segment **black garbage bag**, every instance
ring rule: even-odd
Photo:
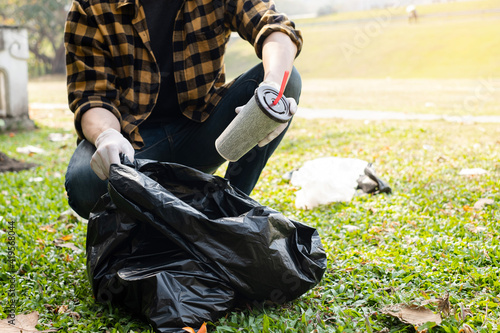
[[[90,216],[87,235],[87,269],[96,300],[122,306],[143,316],[159,332],[181,332],[184,326],[198,327],[205,321],[215,321],[233,307],[235,301],[269,301],[280,303],[295,299],[316,285],[321,279],[326,267],[326,256],[317,231],[313,228],[285,217],[276,210],[263,206],[229,184],[227,180],[182,165],[145,160],[137,160],[132,164],[111,165],[108,192],[97,204]]]

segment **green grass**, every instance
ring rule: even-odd
[[[414,332],[414,328],[379,312],[384,306],[401,303],[419,303],[426,299],[449,295],[452,311],[439,327],[431,328],[429,332],[457,332],[467,324],[477,332],[496,332],[500,330],[499,207],[500,195],[498,191],[500,132],[497,125],[426,122],[311,120],[296,119],[282,144],[270,161],[252,195],[255,199],[319,229],[329,260],[328,269],[321,284],[297,300],[280,306],[268,306],[232,312],[209,326],[211,332]],[[460,115],[498,114],[500,66],[499,19],[495,16],[463,16],[445,19],[422,19],[417,27],[394,21],[348,60],[339,47],[342,43],[354,43],[358,29],[364,29],[366,23],[336,23],[337,17],[317,19],[321,27],[303,21],[304,51],[296,61],[305,83],[300,105],[307,107],[384,110],[406,112],[427,112]],[[64,188],[64,172],[75,146],[75,140],[55,143],[47,140],[48,133],[63,131],[46,125],[71,128],[71,116],[66,111],[34,111],[35,118],[42,127],[34,132],[0,136],[0,150],[17,159],[38,163],[39,167],[26,171],[0,174],[0,230],[8,232],[8,221],[14,221],[16,238],[17,313],[40,312],[39,329],[58,328],[63,332],[152,332],[150,327],[138,319],[117,309],[95,303],[85,271],[85,253],[55,246],[60,238],[70,235],[77,248],[85,249],[86,223],[61,214],[68,209]],[[375,163],[377,172],[395,190],[393,195],[357,196],[350,202],[332,204],[305,211],[294,208],[294,197],[297,190],[282,175],[301,166],[305,161],[324,156],[354,157]],[[66,103],[64,79],[30,80],[30,103]],[[233,41],[227,58],[229,77],[234,76],[257,62],[250,46]],[[489,0],[422,7],[420,12],[461,11],[477,8],[495,8],[497,1]],[[0,311],[5,319],[9,273],[6,259],[0,262]],[[477,96],[477,90],[484,86],[481,80],[495,80],[494,88],[466,108],[464,103]],[[15,148],[33,144],[45,149],[47,154],[21,155]],[[487,175],[467,177],[458,175],[461,168],[481,167],[489,171]],[[480,210],[470,209],[479,198],[492,198],[495,203]],[[7,235],[0,232],[0,256],[7,259]],[[344,225],[356,225],[358,230],[348,231]],[[346,14],[344,20],[363,17],[350,17]]]
[[[409,78],[430,79],[473,79],[493,77],[500,78],[500,40],[497,36],[500,29],[500,13],[491,16],[475,15],[468,15],[456,17],[422,18],[418,24],[409,24],[404,20],[396,20],[395,16],[358,22],[340,22],[323,18],[314,19],[314,24],[297,22],[297,27],[302,31],[304,39],[303,49],[295,64],[305,79],[372,78],[376,79],[389,77],[395,79]],[[229,45],[227,60],[228,77],[234,77],[244,68],[248,68],[258,62],[251,47],[244,40],[238,40]]]
[[[409,1],[394,1],[395,5],[386,9],[376,9],[364,11],[350,12],[341,12],[316,18],[308,18],[295,20],[297,23],[302,24],[334,21],[338,22],[354,20],[370,19],[374,17],[385,16],[388,12],[392,15],[397,16],[406,17],[406,4],[412,3]],[[500,4],[495,0],[474,0],[476,1],[449,2],[437,3],[417,6],[417,13],[422,16],[436,14],[456,14],[460,12],[466,12],[482,10],[485,11],[500,8]]]
[[[430,332],[457,332],[466,323],[479,332],[497,332],[500,328],[499,238],[498,179],[500,173],[498,127],[491,125],[464,125],[442,122],[360,122],[323,120],[306,121],[297,118],[285,140],[270,161],[252,195],[258,201],[319,229],[328,257],[328,269],[321,284],[299,299],[281,306],[268,306],[229,313],[218,322],[208,324],[211,332],[335,332],[368,332],[367,321],[374,332],[387,328],[389,332],[414,332],[412,327],[380,313],[382,306],[401,303],[418,303],[426,299],[449,295],[453,314],[444,319],[441,327],[432,328]],[[15,221],[18,313],[40,312],[40,329],[55,327],[64,332],[152,332],[148,326],[123,311],[94,303],[85,271],[85,253],[56,247],[54,241],[71,234],[73,243],[82,250],[85,246],[86,224],[71,217],[59,217],[68,208],[64,190],[64,171],[74,147],[74,140],[56,144],[47,140],[48,133],[61,130],[43,128],[34,132],[0,136],[0,150],[15,158],[41,164],[38,168],[27,171],[0,174],[0,208],[2,219],[0,229],[7,230],[7,221]],[[378,174],[390,184],[394,191],[393,195],[357,196],[349,203],[332,204],[305,211],[294,208],[295,188],[282,178],[283,173],[300,167],[305,161],[324,156],[354,157],[375,163]],[[16,148],[28,144],[41,146],[48,154],[27,156],[16,153]],[[3,312],[7,300],[4,296],[9,286],[6,262],[2,260],[0,277]],[[487,175],[467,177],[458,175],[461,168],[481,167],[489,171]],[[479,198],[491,198],[496,203],[481,210],[469,210]],[[2,234],[0,253],[6,259],[6,234]],[[343,225],[356,225],[359,230],[347,231]],[[36,177],[44,178],[41,182],[29,181]],[[49,224],[53,230],[42,230]]]

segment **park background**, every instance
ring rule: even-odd
[[[498,189],[500,136],[500,0],[487,0],[417,3],[418,22],[408,23],[406,8],[410,1],[276,1],[278,9],[290,13],[304,37],[304,47],[295,64],[304,79],[299,111],[288,134],[264,171],[252,197],[290,217],[316,227],[321,234],[329,262],[323,281],[300,299],[283,305],[267,305],[261,308],[239,309],[209,326],[211,332],[421,332],[496,332],[500,330],[499,233]],[[7,261],[1,260],[1,319],[5,319],[10,277],[14,274],[18,315],[37,313],[38,330],[59,328],[64,332],[153,332],[145,323],[118,309],[94,303],[85,271],[85,247],[86,221],[77,218],[69,211],[64,190],[64,172],[75,145],[72,115],[67,106],[59,33],[68,1],[7,0],[0,4],[0,16],[4,25],[20,24],[29,26],[30,46],[28,93],[30,117],[39,128],[29,131],[7,131],[0,135],[0,151],[17,160],[39,165],[26,171],[0,173],[0,217],[1,257],[7,258],[6,242],[8,223],[13,220],[16,232],[15,272],[10,273]],[[294,200],[297,190],[283,175],[299,168],[307,161],[326,156],[362,159],[374,163],[378,174],[393,187],[393,195],[356,196],[349,202],[326,205],[308,210],[295,208]],[[232,78],[257,63],[252,47],[236,37],[230,41],[226,60],[228,77]],[[409,323],[387,313],[387,308],[419,305],[440,315],[441,323]],[[483,169],[483,174],[461,175],[462,169]],[[432,120],[421,120],[421,115],[432,115]],[[28,151],[21,149],[29,146],[41,149]],[[55,37],[44,39],[42,32]]]

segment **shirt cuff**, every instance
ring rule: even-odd
[[[81,120],[84,113],[89,110],[93,108],[98,107],[106,109],[115,115],[121,124],[121,115],[119,111],[108,99],[97,96],[90,96],[92,97],[83,98],[79,101],[76,107],[74,115],[74,122],[76,131],[80,140],[85,138],[81,124]]]
[[[274,32],[281,32],[287,34],[292,41],[297,47],[297,51],[296,58],[301,51],[303,43],[303,39],[300,30],[293,29],[293,28],[287,25],[281,24],[274,24],[269,24],[263,27],[257,36],[256,41],[254,46],[257,56],[262,60],[262,52],[263,44],[265,40],[268,36]]]

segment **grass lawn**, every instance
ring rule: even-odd
[[[496,78],[500,77],[500,40],[497,35],[500,30],[500,12],[490,17],[475,15],[446,18],[424,18],[417,24],[409,24],[405,21],[394,20],[390,17],[379,21],[375,19],[359,22],[338,23],[331,21],[310,25],[297,23],[297,27],[302,30],[304,41],[303,50],[296,60],[296,66],[304,79],[374,78],[381,79],[389,78],[396,79],[412,78],[427,79],[465,79]],[[240,39],[230,43],[227,58],[228,77],[234,77],[243,68],[250,67],[258,62],[252,48],[244,41]]]
[[[499,224],[500,128],[493,124],[462,124],[439,121],[434,122],[315,120],[295,119],[289,132],[265,169],[251,197],[319,230],[328,256],[328,269],[321,283],[298,300],[277,306],[271,305],[234,311],[208,327],[210,332],[414,332],[429,328],[428,332],[464,333],[500,331],[500,257]],[[304,48],[296,63],[304,82],[301,106],[313,108],[355,109],[464,115],[498,115],[500,110],[500,38],[500,19],[498,14],[422,19],[418,25],[410,26],[403,21],[393,20],[361,47],[356,41],[370,22],[334,22],[375,16],[376,12],[319,18],[316,22],[303,21]],[[19,132],[0,135],[0,150],[13,158],[39,164],[36,168],[16,173],[0,173],[0,256],[0,314],[6,319],[8,302],[17,300],[16,314],[39,312],[39,330],[58,328],[62,332],[153,332],[147,324],[119,309],[95,303],[86,274],[85,240],[87,226],[85,222],[65,213],[69,208],[64,189],[64,173],[76,143],[71,114],[66,110],[46,110],[43,105],[29,111],[41,128],[29,133]],[[353,157],[374,163],[377,172],[393,189],[393,195],[359,195],[348,203],[336,203],[309,210],[296,209],[294,204],[296,189],[282,175],[301,166],[306,161],[325,156]],[[385,306],[412,303],[443,314],[443,322],[437,326],[414,327],[382,312]],[[29,81],[29,103],[66,103],[64,77]],[[233,41],[227,54],[228,76],[232,77],[256,63],[252,48],[240,41]],[[422,7],[421,13],[497,8],[498,0],[486,0]],[[28,144],[43,148],[45,153],[23,155],[15,150]],[[483,168],[489,172],[483,175],[465,176],[458,174],[463,168]],[[68,141],[52,142],[47,137],[54,132],[73,135]],[[15,253],[9,254],[7,246],[9,227],[15,232]],[[493,204],[474,208],[479,199],[492,199]],[[439,307],[433,299],[449,299],[449,306]],[[342,46],[356,46],[355,52],[347,56]],[[14,259],[15,273],[10,273],[9,259]],[[8,294],[15,287],[16,296]]]
[[[353,12],[342,12],[315,18],[306,18],[297,20],[297,23],[301,24],[305,24],[309,23],[316,24],[319,22],[329,22],[334,21],[338,22],[356,20],[369,19],[380,16],[385,16],[389,12],[394,16],[407,18],[406,7],[407,5],[412,3],[412,1],[393,1],[394,5],[389,7],[386,9],[377,9]],[[438,14],[450,15],[462,12],[481,11],[496,10],[500,8],[500,5],[497,0],[476,0],[472,1],[450,2],[442,2],[423,5],[417,5],[417,13],[422,16],[426,16]]]
[[[278,151],[269,162],[252,197],[318,229],[329,257],[328,270],[321,284],[298,300],[279,306],[268,306],[229,313],[218,322],[209,324],[210,332],[414,332],[413,327],[381,313],[383,306],[399,304],[419,304],[429,299],[449,296],[451,311],[432,332],[457,332],[466,324],[478,332],[497,332],[500,328],[499,238],[498,191],[500,130],[491,124],[465,125],[443,122],[404,122],[386,121],[362,123],[345,121],[297,119]],[[117,309],[94,303],[85,269],[85,246],[86,224],[62,213],[68,209],[63,185],[65,168],[74,148],[74,140],[53,143],[47,139],[51,132],[65,132],[59,129],[45,127],[33,132],[0,136],[0,150],[17,159],[37,163],[41,166],[28,171],[0,174],[0,230],[8,232],[8,221],[14,221],[16,236],[15,268],[17,309],[17,313],[40,312],[39,329],[60,328],[62,332],[151,332],[147,325]],[[305,161],[324,156],[354,157],[375,163],[377,172],[395,190],[393,195],[357,196],[349,203],[337,203],[310,210],[299,210],[294,207],[294,188],[281,176],[286,172],[300,167]],[[15,148],[33,144],[44,149],[46,154],[21,155]],[[0,276],[2,296],[8,291],[8,266],[3,259]],[[477,176],[460,176],[460,169],[477,167],[487,170],[488,174]],[[480,209],[471,208],[481,198],[494,199],[493,204]],[[73,242],[76,248],[56,246]],[[0,303],[4,312],[7,298],[3,297]],[[0,237],[4,245],[8,235],[2,232]],[[7,258],[6,248],[1,246],[2,257]]]
[[[357,22],[337,20],[336,15],[297,21],[297,27],[302,30],[305,45],[295,63],[303,79],[303,91],[300,105],[309,108],[359,110],[374,110],[413,113],[435,113],[460,116],[469,115],[500,115],[500,40],[497,35],[500,30],[500,13],[488,15],[479,14],[445,17],[424,17],[415,26],[393,16],[384,18],[380,12],[359,12],[371,19]],[[241,70],[249,68],[258,63],[252,47],[239,38],[229,44],[226,60],[228,78],[235,77]],[[426,6],[429,11],[434,8],[435,12],[450,11],[467,8],[500,8],[498,1],[470,1]]]

